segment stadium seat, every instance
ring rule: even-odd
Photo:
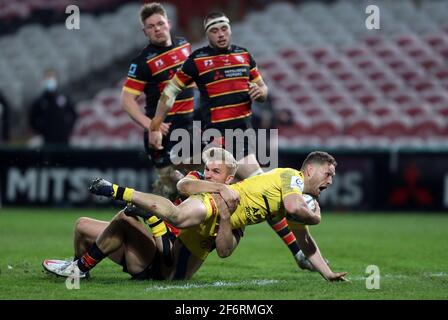
[[[357,138],[361,138],[365,137],[374,136],[377,134],[378,126],[379,126],[377,118],[371,116],[367,117],[356,116],[352,116],[347,119],[344,126],[344,135]]]
[[[403,116],[396,116],[390,117],[383,118],[378,127],[377,135],[389,138],[389,139],[393,140],[398,137],[408,136],[409,130],[411,125],[409,119]]]
[[[437,136],[443,136],[446,122],[442,119],[437,117],[431,116],[423,116],[421,117],[417,117],[413,120],[413,124],[410,130],[409,135],[426,139],[431,138]]]

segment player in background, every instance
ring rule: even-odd
[[[204,21],[204,30],[208,38],[209,45],[193,52],[183,64],[181,68],[167,84],[159,100],[156,113],[150,126],[150,143],[155,149],[163,151],[162,141],[163,131],[163,124],[175,100],[182,91],[195,82],[200,92],[202,120],[202,129],[218,129],[221,133],[221,137],[210,141],[203,141],[203,143],[212,143],[219,146],[225,147],[225,130],[240,130],[245,131],[252,128],[251,121],[251,107],[252,101],[264,102],[268,94],[268,89],[251,54],[246,49],[231,43],[231,28],[229,19],[222,13],[215,12],[207,15]],[[243,145],[234,147],[231,151],[238,162],[237,178],[243,179],[263,173],[255,154],[255,141],[244,139]],[[299,247],[295,237],[284,218],[270,217],[266,219],[271,227],[288,247],[299,267],[303,269],[309,269],[309,265],[305,263],[305,258]]]
[[[316,201],[316,208],[314,212],[310,210],[302,197],[302,193],[307,193],[317,198],[323,190],[332,184],[332,180],[335,173],[336,161],[332,156],[324,152],[317,151],[309,154],[303,163],[300,171],[289,168],[279,168],[244,180],[228,187],[239,193],[240,201],[236,209],[224,201],[220,201],[222,196],[211,193],[202,193],[191,196],[176,208],[169,200],[157,195],[139,192],[133,189],[119,186],[102,179],[95,180],[89,189],[92,193],[130,202],[139,207],[152,212],[160,218],[165,220],[180,228],[196,228],[198,234],[204,237],[216,237],[220,230],[219,223],[220,210],[229,210],[231,230],[241,229],[248,225],[259,223],[265,220],[267,216],[285,216],[296,223],[311,225],[321,223],[320,208]],[[345,280],[346,273],[333,273],[321,255],[320,251],[308,231],[307,236],[300,239],[308,259],[317,271],[328,281],[336,281]],[[224,235],[216,238],[216,242],[221,241],[227,243],[228,237]],[[230,247],[228,249],[219,251],[225,255],[232,252],[234,248]],[[223,212],[223,218],[228,219],[227,213]],[[225,157],[220,159],[225,163]],[[223,154],[219,153],[218,159]]]
[[[123,108],[135,122],[144,129],[144,141],[145,149],[155,168],[157,177],[153,187],[154,192],[165,196],[173,200],[177,195],[175,186],[178,180],[182,177],[173,165],[170,159],[170,152],[174,142],[170,142],[170,135],[173,130],[181,128],[191,132],[192,128],[194,105],[194,90],[192,86],[187,86],[181,90],[167,112],[163,123],[159,123],[159,128],[163,136],[161,143],[165,148],[161,150],[152,148],[149,143],[149,129],[156,110],[158,100],[166,84],[173,76],[177,70],[191,53],[191,47],[185,38],[171,36],[171,26],[165,10],[160,3],[149,3],[142,6],[140,12],[140,18],[145,36],[149,39],[149,43],[131,63],[127,78],[124,84],[121,96],[121,100]],[[137,100],[143,92],[146,98],[145,114],[141,110]]]
[[[151,233],[137,217],[146,217],[148,212],[129,205],[117,214],[111,222],[101,221],[83,217],[78,220],[75,225],[75,261],[66,261],[54,259],[45,259],[42,264],[45,270],[61,276],[77,276],[81,278],[85,278],[90,270],[107,257],[123,267],[123,271],[129,273],[133,279],[141,280],[188,279],[199,269],[208,255],[215,247],[214,239],[202,236],[199,232],[201,226],[180,230],[176,233],[177,239],[172,232],[172,227],[167,228],[164,221],[149,225]],[[239,200],[237,193],[225,186],[233,180],[237,167],[235,159],[228,153],[226,163],[213,161],[207,154],[214,151],[210,149],[204,153],[205,170],[203,174],[197,171],[191,172],[186,176],[186,183],[180,182],[182,194],[189,196],[198,190],[198,186],[194,186],[189,182],[196,179],[203,191],[220,193],[222,198],[218,200],[226,211],[226,203],[235,208]],[[242,234],[242,230],[234,230],[232,238],[237,244]]]

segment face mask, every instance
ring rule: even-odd
[[[55,91],[57,87],[57,82],[56,78],[49,78],[45,80],[44,81],[44,88],[48,91]]]

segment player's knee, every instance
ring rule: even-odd
[[[129,216],[124,213],[124,210],[118,212],[112,221],[113,222],[120,224],[127,225],[131,225],[137,221],[135,217]]]
[[[74,232],[79,235],[85,234],[89,224],[90,224],[91,220],[90,218],[85,217],[81,217],[76,220],[74,228]]]

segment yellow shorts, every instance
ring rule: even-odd
[[[211,236],[203,236],[193,227],[181,231],[179,237],[182,242],[192,254],[197,258],[201,260],[205,260],[210,252],[215,248],[215,237]]]
[[[205,260],[211,250],[212,251],[215,247],[215,240],[217,232],[217,228],[218,208],[211,194],[209,193],[203,193],[195,195],[189,197],[200,200],[206,206],[206,217],[204,222],[199,225],[186,229],[182,230],[179,237],[182,242],[189,250],[193,255],[202,260]]]

